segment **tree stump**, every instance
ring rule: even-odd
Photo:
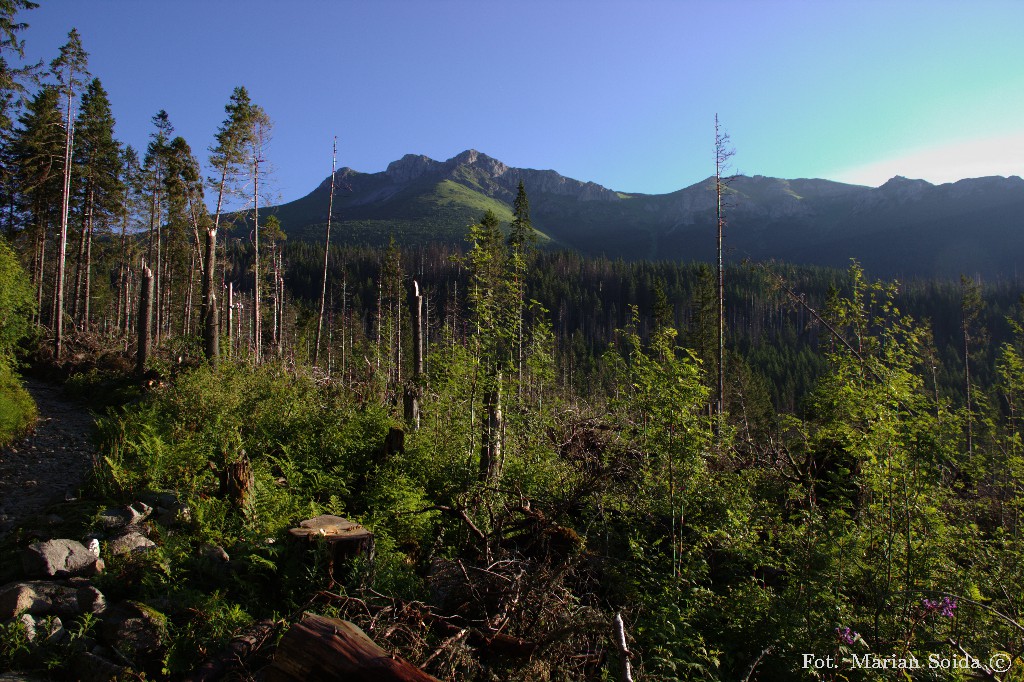
[[[356,625],[347,621],[306,614],[300,622],[292,626],[280,641],[273,664],[265,670],[264,679],[268,682],[323,682],[344,680],[350,682],[437,682],[439,681],[403,659],[389,654],[375,643]]]
[[[220,491],[222,496],[226,496],[234,506],[244,510],[248,505],[255,482],[251,462],[243,450],[236,461],[226,464],[221,476],[221,486]]]
[[[384,443],[385,455],[388,456],[395,454],[404,454],[405,450],[405,432],[400,428],[394,427],[390,427]]]
[[[337,516],[329,515],[322,515],[301,522],[298,528],[289,529],[290,537],[312,541],[320,539],[327,543],[330,549],[330,568],[332,579],[335,566],[349,559],[362,555],[372,562],[374,550],[374,540],[371,532],[359,524]]]

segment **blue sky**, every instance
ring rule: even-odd
[[[627,192],[669,192],[698,182],[713,172],[713,118],[717,111],[737,150],[732,162],[737,172],[785,177],[819,177],[876,185],[897,174],[939,182],[982,175],[1024,175],[1024,2],[985,0],[970,2],[873,0],[785,1],[521,0],[517,2],[386,0],[375,1],[185,0],[43,0],[39,9],[22,13],[28,57],[50,62],[73,26],[80,30],[93,75],[99,77],[110,94],[121,140],[144,149],[155,111],[166,108],[177,130],[204,161],[232,88],[244,84],[276,123],[269,156],[280,201],[302,197],[329,174],[332,136],[338,135],[339,165],[374,173],[408,152],[444,159],[472,147],[514,166],[545,168]]]

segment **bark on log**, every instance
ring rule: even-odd
[[[437,682],[439,681],[403,659],[389,654],[372,641],[359,627],[348,621],[307,614],[300,622],[292,626],[281,640],[273,663],[265,672],[264,679],[268,682],[323,682],[344,680],[350,682]]]

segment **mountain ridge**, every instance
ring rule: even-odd
[[[876,188],[816,178],[781,178],[739,175],[730,179],[726,197],[728,259],[776,260],[843,267],[854,257],[877,276],[955,276],[961,272],[997,276],[1016,274],[1016,264],[1024,254],[1024,181],[1019,176],[971,178],[940,184],[897,176]],[[546,244],[588,254],[635,259],[712,260],[715,198],[712,177],[666,194],[625,193],[562,175],[556,171],[514,167],[470,148],[442,162],[421,154],[408,154],[390,163],[384,171],[366,174],[347,167],[337,170],[333,235],[346,242],[382,245],[393,236],[402,244],[413,245],[434,241],[463,244],[466,228],[490,208],[505,222],[511,220],[511,206],[519,180],[525,184],[531,203],[531,215]],[[326,222],[330,175],[311,194],[275,208],[285,230],[296,238],[317,241]]]

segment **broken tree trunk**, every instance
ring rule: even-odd
[[[150,346],[150,326],[152,322],[154,285],[152,272],[148,266],[143,266],[142,270],[139,303],[138,328],[138,340],[136,364],[136,373],[140,376],[145,372]]]
[[[300,622],[292,626],[279,643],[273,664],[265,672],[264,679],[268,682],[323,682],[341,680],[352,682],[437,682],[439,681],[403,659],[388,653],[371,640],[359,627],[348,621],[307,614]]]
[[[404,415],[407,423],[413,431],[418,430],[420,423],[420,406],[422,395],[422,390],[424,367],[423,359],[424,355],[423,332],[424,327],[423,316],[423,301],[418,282],[413,280],[414,289],[412,301],[413,362],[413,376],[406,388],[404,394]]]
[[[616,613],[613,623],[613,642],[620,655],[620,682],[633,682],[630,659],[631,654],[628,648],[627,644],[624,624],[621,613]]]
[[[216,366],[219,360],[219,338],[220,328],[219,311],[214,284],[214,277],[216,265],[216,254],[217,228],[207,228],[202,286],[202,308],[204,347],[204,353],[207,361]]]

